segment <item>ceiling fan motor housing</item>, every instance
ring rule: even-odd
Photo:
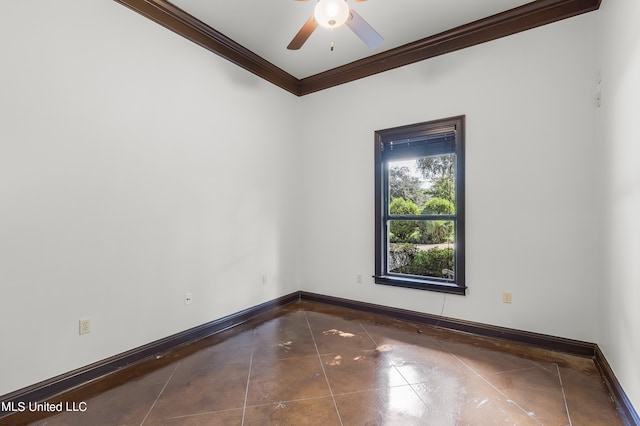
[[[349,17],[350,12],[347,4],[345,0],[319,0],[314,11],[314,17],[318,24],[326,28],[330,28],[331,29],[339,27],[345,23]]]

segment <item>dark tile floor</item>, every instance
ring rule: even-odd
[[[429,327],[317,304],[298,302],[243,325],[110,375],[59,397],[51,402],[87,403],[85,412],[66,412],[45,418],[42,413],[21,413],[0,420],[1,424],[75,425],[436,425],[618,425],[622,423],[592,360]]]

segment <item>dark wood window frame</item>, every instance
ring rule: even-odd
[[[375,131],[375,269],[374,282],[380,284],[420,289],[464,295],[466,291],[465,278],[465,115]],[[411,141],[432,138],[442,134],[455,132],[455,144],[450,152],[456,154],[455,189],[455,215],[451,216],[455,223],[455,236],[454,253],[455,277],[451,280],[441,280],[415,276],[390,273],[387,269],[388,257],[388,245],[389,201],[388,167],[389,159],[382,152],[394,143],[397,145]],[[423,219],[433,219],[425,215]]]

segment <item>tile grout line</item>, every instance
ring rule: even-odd
[[[309,322],[308,317],[305,311],[305,319],[311,335],[317,355],[321,367],[328,387],[330,392],[331,397],[341,426],[344,426],[340,413],[338,409],[334,394],[332,389],[327,375],[324,366],[320,352],[317,345],[314,334]]]
[[[482,380],[500,394],[507,399],[507,401],[512,403],[518,408],[526,415],[530,418],[537,422],[538,424],[543,425],[539,420],[535,418],[536,417],[526,410],[519,404],[503,392],[490,382],[482,375],[477,372],[470,366],[453,353],[449,351],[447,351],[456,359],[472,372],[474,374]]]
[[[179,415],[175,416],[169,417],[169,419],[184,419],[212,414],[219,413],[236,411],[238,409],[236,408],[230,408],[228,409],[224,409],[211,411],[199,412],[188,414]]]
[[[536,370],[537,366],[531,366],[533,367],[519,368],[510,370],[498,371],[493,373],[485,374],[490,377],[513,373],[519,372]]]
[[[254,327],[253,331],[253,335],[251,351],[250,360],[247,378],[247,382],[245,392],[245,396],[243,406],[242,423],[240,424],[244,425],[245,421],[245,417],[247,405],[248,393],[251,375],[252,369],[253,358],[255,346],[256,333],[256,329]]]
[[[170,417],[170,419],[183,419],[218,413],[235,411],[238,408],[230,408],[228,409],[224,409],[211,411],[207,411],[181,415]],[[325,399],[327,396],[314,396],[316,397],[311,397],[288,400],[282,400],[278,403],[285,404],[298,402],[311,401]],[[365,392],[369,392],[371,390],[378,390],[381,388],[376,388],[374,389],[369,389],[365,390],[348,392],[336,394],[337,395],[348,395],[361,393]],[[269,402],[265,403],[252,405],[247,405],[247,408],[269,407],[273,405],[273,402]],[[399,386],[393,386],[395,387],[406,386],[410,385],[401,385]]]
[[[396,372],[405,380],[406,384],[413,392],[419,400],[423,403],[426,408],[427,404],[424,400],[418,393],[414,387],[412,383],[410,383],[402,372],[398,369],[396,365],[392,364],[391,365]],[[361,327],[369,337],[376,346],[376,348],[380,346],[378,344],[377,342],[370,334],[364,325],[360,322],[359,323]],[[390,386],[393,387],[395,386]]]
[[[561,388],[565,407],[567,415],[569,422],[569,426],[572,426],[572,422],[567,401],[563,383],[562,381],[561,374],[559,368],[559,366],[556,362],[555,364],[557,371],[558,376],[560,383]]]
[[[365,333],[374,344],[376,347],[376,348],[378,347],[378,343],[375,340],[370,334],[367,329],[366,329],[362,323],[363,322],[358,321],[358,323]]]
[[[372,337],[362,322],[358,321],[358,322],[360,326],[368,337],[373,342],[377,349],[379,346],[378,342]],[[423,399],[418,395],[404,375],[398,370],[396,366],[392,364],[391,366],[405,381],[411,388],[418,397],[421,401]]]
[[[140,424],[142,426],[145,422],[158,401],[166,388],[168,384],[175,374],[175,373],[181,364],[181,362],[178,362],[172,373],[169,377],[160,391],[158,395],[151,406]]]
[[[486,350],[493,352],[494,351],[523,357],[522,353],[512,353],[508,347],[498,349],[493,347],[485,348],[480,345],[478,349],[472,346],[476,344],[474,339],[458,339],[456,334],[450,338],[446,332],[441,335],[434,334],[433,336],[428,333],[421,336],[428,338],[423,341],[421,338],[414,340],[415,332],[421,333],[422,324],[415,325],[417,331],[413,327],[407,328],[396,326],[394,322],[386,322],[384,317],[380,322],[371,322],[370,318],[353,318],[350,312],[342,312],[338,310],[337,312],[322,311],[320,310],[316,311],[308,310],[306,314],[306,322],[308,327],[306,332],[309,332],[315,347],[317,353],[310,352],[308,342],[308,334],[304,338],[305,349],[301,354],[303,355],[297,355],[295,351],[290,351],[283,352],[287,357],[281,359],[294,359],[304,357],[308,357],[319,356],[325,378],[328,382],[328,372],[332,371],[333,380],[339,390],[340,386],[335,382],[335,377],[342,377],[349,381],[355,380],[355,377],[351,379],[350,374],[345,378],[344,373],[340,374],[340,369],[338,375],[334,375],[335,369],[333,366],[332,358],[336,355],[345,355],[343,351],[352,349],[358,349],[360,354],[367,356],[372,355],[373,357],[380,356],[376,363],[376,374],[378,374],[379,367],[384,365],[378,361],[383,361],[386,368],[394,366],[399,374],[398,378],[403,377],[405,381],[409,383],[408,385],[396,385],[387,387],[383,385],[383,381],[378,379],[373,380],[363,388],[358,383],[358,386],[348,386],[356,390],[337,392],[333,392],[330,385],[330,393],[334,401],[334,410],[337,406],[337,400],[341,400],[341,406],[344,408],[338,413],[339,419],[346,426],[350,421],[350,412],[345,411],[347,407],[351,411],[351,406],[356,404],[348,404],[354,401],[362,402],[368,400],[370,395],[377,393],[384,394],[386,389],[405,387],[395,392],[404,395],[406,402],[413,400],[415,405],[419,404],[419,400],[415,399],[405,386],[409,386],[420,393],[423,397],[419,399],[427,402],[432,408],[437,400],[428,398],[433,389],[425,389],[421,387],[421,382],[428,386],[432,386],[441,382],[435,380],[427,369],[433,367],[432,360],[439,361],[438,358],[429,356],[424,359],[422,357],[424,349],[435,350],[440,350],[442,354],[451,357],[451,361],[447,359],[447,363],[452,361],[451,373],[447,369],[440,370],[448,375],[446,376],[455,377],[459,382],[461,378],[465,382],[460,382],[459,385],[467,388],[468,395],[462,398],[460,407],[462,409],[483,407],[483,413],[487,413],[487,418],[492,419],[488,417],[489,413],[495,414],[501,416],[506,413],[512,412],[514,417],[526,414],[524,418],[520,417],[524,422],[528,416],[537,424],[546,423],[546,413],[550,414],[554,417],[561,419],[561,412],[562,406],[557,404],[558,398],[557,389],[555,386],[560,385],[567,417],[567,423],[561,422],[558,426],[573,426],[572,419],[569,412],[576,410],[576,413],[582,412],[577,407],[575,401],[582,401],[585,395],[575,393],[574,384],[580,382],[585,375],[589,376],[592,372],[588,371],[583,371],[582,364],[574,367],[572,359],[563,359],[559,360],[553,352],[548,358],[546,354],[542,357],[535,356],[532,360],[525,356],[524,359],[529,359],[532,363],[533,367],[526,367],[527,363],[522,364],[518,367],[511,366],[509,362],[504,363],[500,362],[500,357],[489,357],[492,359],[486,360],[488,364],[476,364],[480,361],[485,357],[476,357],[474,353],[477,349],[478,352]],[[249,367],[247,374],[245,394],[243,407],[238,407],[237,408],[238,396],[239,396],[237,391],[241,390],[236,387],[235,396],[236,394],[235,403],[231,404],[232,408],[208,411],[215,406],[209,404],[203,400],[203,404],[199,404],[192,409],[184,410],[190,414],[178,415],[171,415],[167,409],[173,404],[172,400],[175,395],[182,400],[183,389],[185,389],[184,384],[179,384],[182,380],[185,370],[179,376],[169,390],[169,393],[165,396],[166,389],[183,363],[193,355],[209,351],[210,348],[220,345],[222,348],[226,339],[216,339],[212,342],[208,342],[206,345],[202,345],[195,351],[187,350],[186,356],[182,348],[178,349],[179,356],[173,357],[178,359],[171,360],[171,364],[166,366],[167,368],[163,369],[164,373],[156,368],[151,372],[156,371],[162,374],[157,375],[156,379],[146,384],[151,395],[144,395],[136,391],[139,374],[133,374],[133,379],[126,377],[120,378],[116,378],[118,387],[123,383],[122,389],[115,395],[123,394],[127,398],[132,398],[139,399],[142,411],[135,417],[135,407],[132,405],[128,407],[121,406],[122,410],[118,409],[115,410],[110,407],[111,403],[108,399],[99,398],[99,396],[104,394],[103,389],[99,386],[94,396],[91,386],[89,387],[87,399],[92,401],[96,396],[96,408],[102,405],[110,411],[104,413],[106,416],[102,416],[102,413],[96,412],[102,417],[102,421],[108,420],[107,416],[113,416],[113,422],[124,423],[127,417],[132,417],[134,422],[138,422],[135,418],[139,419],[140,415],[145,414],[143,418],[139,420],[143,423],[136,423],[142,426],[145,425],[155,424],[157,422],[165,422],[169,423],[173,421],[172,419],[195,419],[189,421],[208,423],[210,418],[214,421],[218,418],[225,417],[223,418],[232,417],[236,419],[242,418],[243,425],[247,425],[251,423],[256,414],[261,418],[263,413],[269,412],[269,408],[255,408],[258,407],[268,407],[277,401],[265,403],[261,403],[256,399],[255,386],[250,384],[250,380],[253,380],[252,367],[252,359],[257,352],[258,356],[258,364],[263,363],[260,358],[262,342],[261,337],[261,345],[256,347],[257,339],[257,330],[261,330],[260,326],[257,329],[251,326],[246,328],[238,327],[239,332],[233,332],[233,336],[240,336],[245,335],[241,350],[244,352],[244,367],[239,368],[237,372],[233,372],[233,376],[237,377],[237,373],[240,373],[240,384],[241,382],[241,373],[244,368]],[[335,346],[329,342],[325,342],[325,335],[330,334],[334,335],[339,333],[348,334],[349,326],[339,327],[343,323],[331,324],[330,319],[345,320],[351,321],[355,319],[356,324],[351,323],[351,327],[359,325],[372,342],[377,344],[378,338],[381,342],[377,350],[372,351],[368,349],[363,349],[357,348],[358,344],[353,348],[351,344],[347,342],[346,347],[351,349],[341,349],[345,346]],[[297,405],[302,406],[303,410],[282,410],[278,417],[282,414],[282,418],[286,421],[291,417],[299,414],[291,411],[301,411],[309,413],[308,408],[322,408],[330,417],[330,410],[327,405],[326,395],[321,390],[316,397],[298,398],[303,394],[296,393],[292,394],[293,399],[286,401],[279,401],[282,403],[294,403],[297,401],[318,401],[311,403],[300,403]],[[515,374],[515,380],[507,374],[505,380],[514,380],[515,387],[503,381],[501,375],[508,373],[526,372],[528,370],[532,372],[530,377],[533,379],[531,384],[525,383],[530,380],[521,380],[521,374]],[[533,400],[532,396],[537,396],[539,391],[542,396],[546,393],[554,398],[547,399],[555,404],[548,404],[541,405],[537,403],[531,406],[529,401]],[[300,339],[299,335],[305,334],[304,324],[299,324],[293,328],[294,322],[285,321],[287,327],[291,327],[291,331],[295,333],[296,338]],[[323,352],[320,352],[314,334],[310,329],[310,323],[313,320],[317,331],[323,345]],[[44,424],[52,420],[56,417],[60,418],[64,422],[68,421],[70,422],[74,421],[68,416],[50,416],[38,421],[38,424]],[[563,379],[561,375],[562,370],[559,370],[559,364],[563,364],[568,377],[569,383],[568,390],[564,389]],[[610,403],[609,394],[605,389],[604,401],[587,401],[592,404]],[[534,374],[544,378],[544,385],[532,387],[530,386],[536,383]],[[233,362],[239,362],[238,358],[235,353],[238,351],[237,345],[230,345],[231,352],[234,356]],[[254,397],[252,406],[248,405],[248,390],[254,389]],[[421,356],[414,356],[413,351],[405,351],[405,345],[409,345],[416,346],[416,353]],[[319,322],[314,314],[315,312],[330,317],[327,319]],[[250,364],[246,364],[246,352],[247,346],[250,346]],[[287,338],[282,340],[275,339],[271,339],[267,342],[272,345],[285,340],[292,340]],[[160,400],[161,398],[163,401],[155,415],[151,414]],[[303,361],[304,364],[310,365],[313,371],[313,361],[309,358]],[[478,386],[477,396],[470,392],[471,386]],[[520,407],[517,402],[511,400],[506,396],[507,394],[514,397],[524,406]],[[614,407],[612,413],[616,420],[621,418],[618,412],[617,414]],[[405,332],[413,332],[411,338],[402,338]],[[413,375],[411,368],[421,369],[420,374]],[[288,314],[299,312],[303,309],[298,308],[298,311],[289,312],[285,312],[282,318],[286,318]],[[572,395],[572,406],[568,408],[568,394]],[[467,354],[466,350],[458,349],[458,347],[466,348],[467,346],[471,348],[471,353]],[[346,424],[341,418],[342,412],[348,417]],[[207,365],[207,371],[212,367],[216,367],[217,362]],[[391,402],[393,398],[389,395],[385,395],[387,402]],[[469,395],[480,398],[478,399],[474,398],[473,400],[466,401]],[[331,329],[330,325],[336,326],[336,329],[325,331],[325,327]],[[144,365],[142,371],[145,378],[149,372],[145,370]],[[178,406],[179,410],[170,410],[178,414],[183,408]],[[269,318],[263,323],[268,324],[275,318]],[[251,411],[249,418],[246,420],[246,410]],[[336,336],[336,340],[343,341],[347,341],[351,339],[341,339]],[[483,365],[495,365],[491,369],[487,368]],[[166,378],[164,385],[161,380],[166,373]],[[532,411],[527,413],[523,407],[532,409]],[[372,326],[373,332],[368,332],[368,326]],[[354,394],[363,396],[349,397],[344,395],[354,395]],[[131,393],[130,388],[135,389],[132,395],[126,396]],[[293,318],[299,322],[299,316],[293,316]],[[481,401],[482,396],[491,398]],[[412,363],[418,364],[421,367],[411,366]],[[225,381],[228,373],[224,373],[223,379]],[[251,345],[246,344],[246,340],[251,340]],[[555,382],[553,375],[556,375],[558,382]],[[147,412],[144,411],[144,406],[149,407]],[[367,346],[366,342],[362,341],[363,347]],[[372,378],[372,374],[367,374],[367,378]],[[226,403],[220,405],[221,408],[228,405]],[[435,367],[439,368],[440,364],[436,362]],[[548,390],[553,390],[555,395],[551,394]],[[578,387],[584,390],[584,384]],[[447,398],[447,403],[451,402],[451,398]],[[573,379],[573,374],[578,374],[575,379]],[[491,401],[487,406],[482,406],[489,401]],[[433,343],[433,348],[428,344],[429,342]],[[507,367],[504,372],[499,369]],[[233,414],[223,414],[226,412],[233,412]],[[177,390],[180,394],[173,395]],[[217,354],[217,348],[216,351],[212,351],[213,354]],[[324,364],[324,358],[327,358],[327,362]],[[135,369],[130,371],[136,372],[140,371]],[[196,412],[200,409],[204,409],[202,412]],[[211,359],[218,359],[217,355]],[[384,379],[389,377],[380,375]],[[102,377],[95,382],[102,381]],[[402,383],[398,379],[395,383]],[[491,407],[491,402],[495,403],[493,407]],[[533,412],[534,408],[536,412],[540,409],[539,413]],[[0,420],[0,424],[2,424],[4,418]],[[405,368],[404,365],[409,365],[409,368]],[[603,408],[612,408],[607,405]],[[342,328],[346,331],[339,332]],[[471,381],[477,381],[476,385]],[[156,392],[156,398],[152,395]],[[6,419],[11,419],[16,417],[9,417]],[[189,357],[181,360],[184,356]],[[387,412],[390,407],[386,406]],[[259,373],[259,369],[257,366],[257,373]],[[295,328],[300,329],[299,333]],[[521,363],[514,363],[515,366]],[[379,401],[377,408],[380,408]],[[554,408],[548,411],[547,408]],[[356,416],[362,419],[363,416]],[[448,419],[450,420],[453,418],[449,416]],[[580,366],[580,371],[576,368]],[[306,385],[303,381],[302,386]],[[278,320],[281,317],[277,315]],[[367,387],[373,385],[370,389]],[[210,416],[201,416],[206,414]],[[477,402],[482,404],[476,405]],[[375,332],[376,336],[372,336]],[[227,348],[224,352],[228,352]],[[268,359],[264,364],[268,363]],[[327,367],[323,367],[326,363]],[[213,414],[215,413],[223,413],[221,414]],[[609,421],[613,424],[613,420]],[[400,329],[400,334],[397,329]],[[173,370],[170,369],[173,365]],[[497,383],[493,384],[494,380]],[[509,401],[504,401],[505,398]],[[457,401],[453,400],[454,404]],[[575,414],[580,417],[580,414]],[[288,331],[284,329],[281,331]],[[347,360],[348,356],[344,358]],[[525,377],[529,376],[527,373]],[[154,400],[150,401],[152,397]],[[301,326],[303,328],[297,328]],[[201,359],[199,357],[195,359]],[[318,376],[317,370],[315,370]],[[288,333],[286,336],[289,337]],[[547,405],[550,407],[545,407]],[[535,416],[536,418],[531,418]],[[148,421],[151,423],[146,423]]]

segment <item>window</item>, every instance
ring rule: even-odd
[[[375,131],[375,206],[376,240],[375,283],[460,294],[465,294],[464,219],[464,115],[450,118],[383,130]]]

